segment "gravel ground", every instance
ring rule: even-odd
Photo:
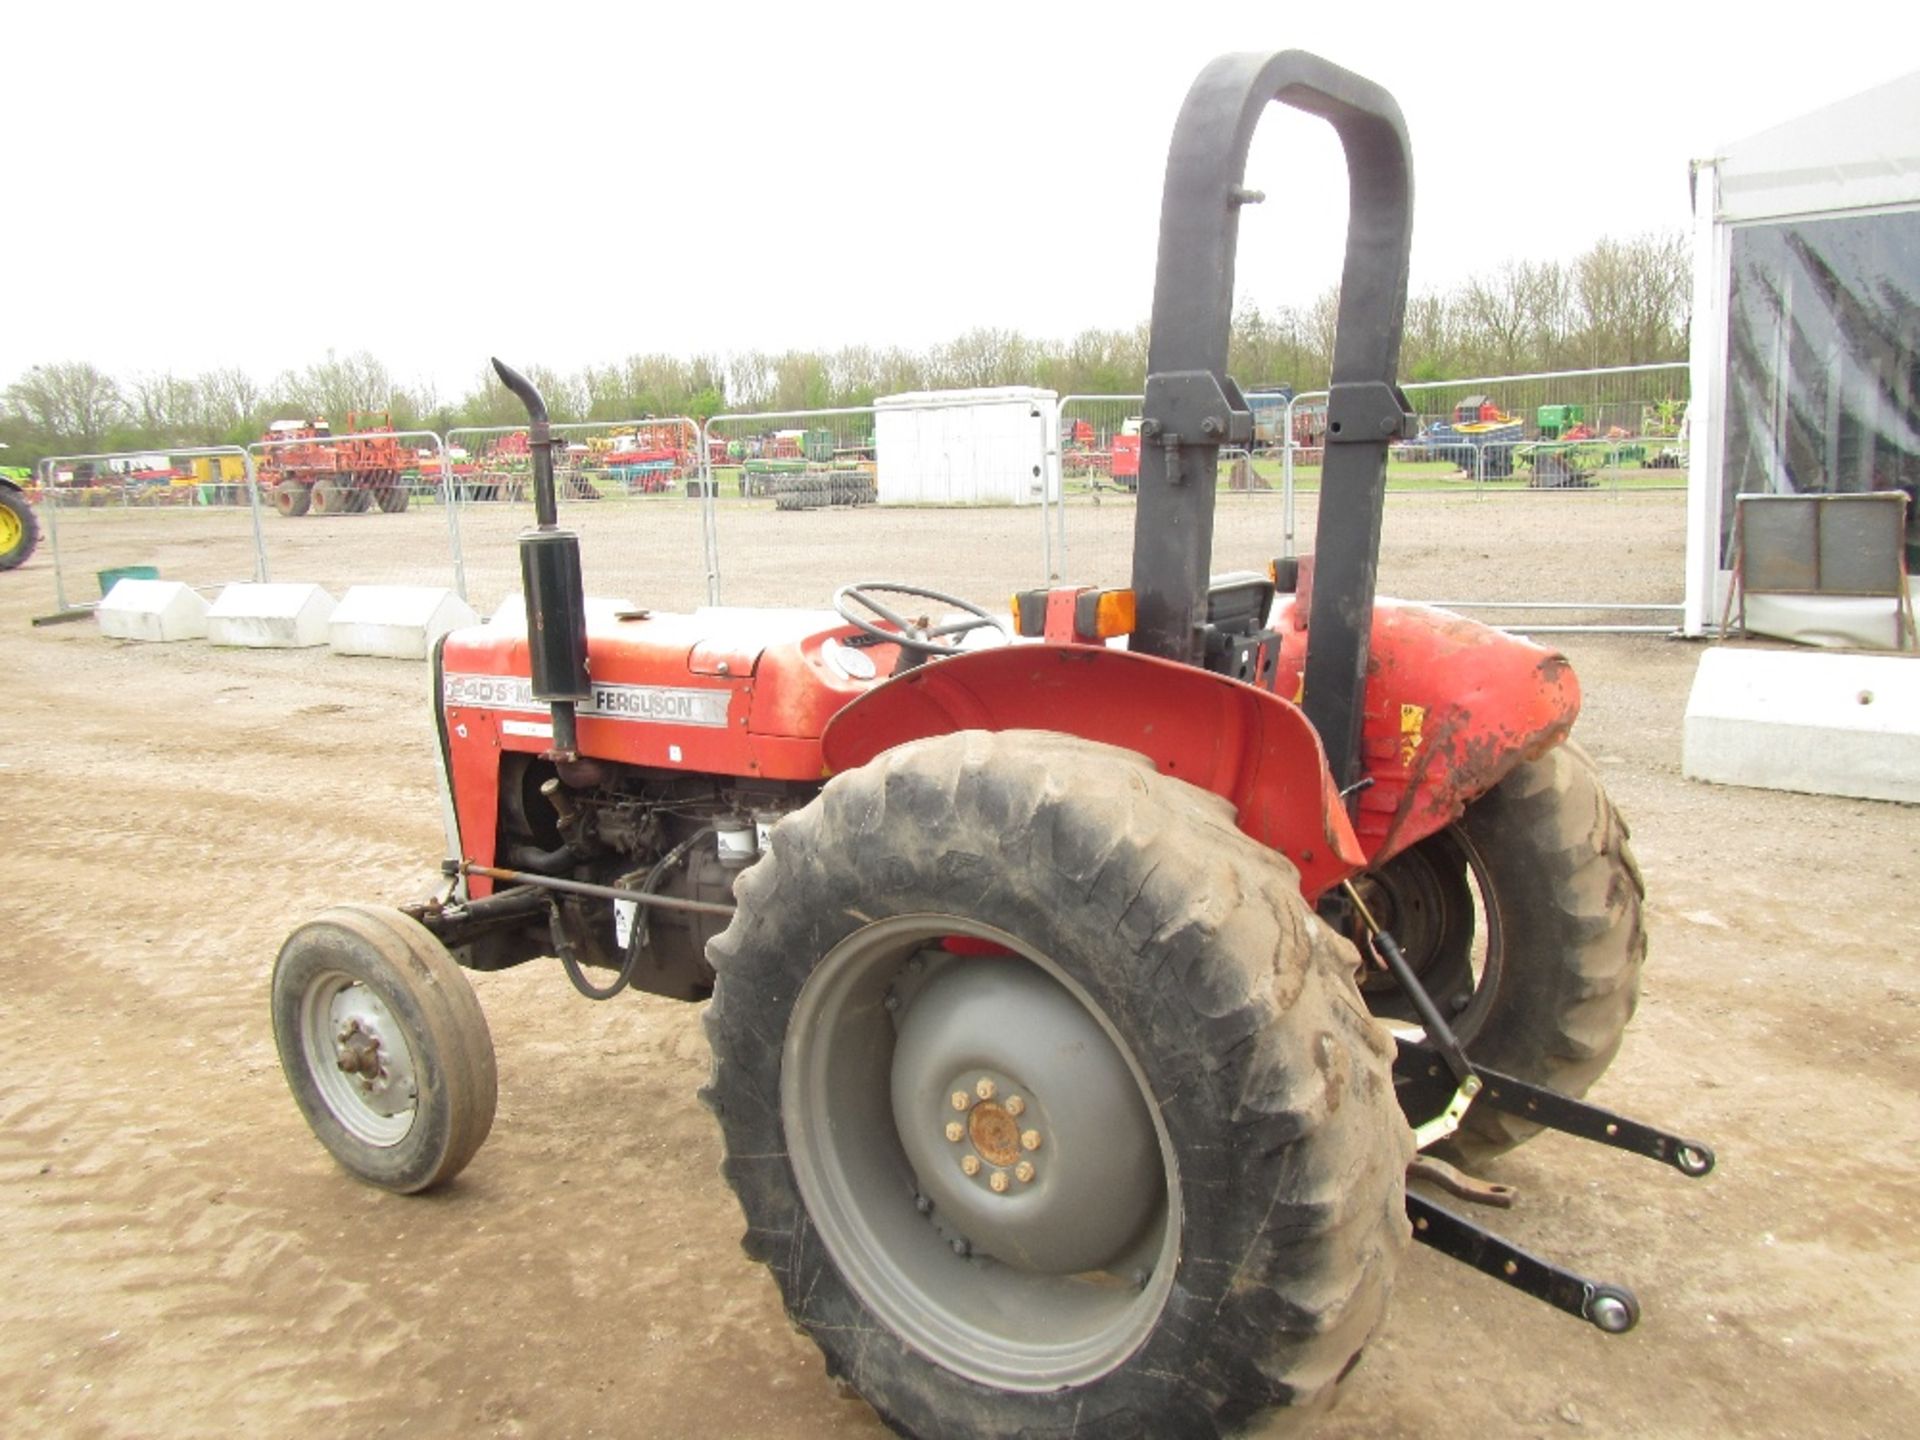
[[[357,1186],[334,1167],[305,1129],[280,1079],[265,1011],[269,966],[287,929],[337,899],[406,902],[430,887],[441,847],[421,666],[303,654],[113,644],[85,623],[30,630],[54,593],[47,553],[0,581],[0,632],[13,682],[0,797],[15,874],[0,910],[0,1237],[16,1260],[0,1315],[0,1407],[11,1433],[80,1437],[343,1433],[365,1436],[877,1436],[871,1411],[834,1395],[811,1345],[786,1327],[772,1284],[743,1258],[714,1128],[693,1097],[708,1065],[696,1009],[640,996],[589,1006],[547,965],[475,978],[499,1051],[502,1103],[490,1143],[441,1195],[405,1201]],[[1547,1135],[1498,1165],[1521,1199],[1502,1225],[1525,1244],[1638,1290],[1648,1317],[1634,1335],[1612,1340],[1417,1248],[1404,1268],[1387,1325],[1319,1436],[1885,1436],[1908,1432],[1920,1383],[1920,1116],[1913,1059],[1920,1050],[1920,862],[1911,807],[1698,786],[1679,776],[1680,720],[1699,649],[1657,638],[1577,636],[1566,642],[1588,695],[1580,732],[1630,821],[1650,892],[1652,951],[1639,1017],[1596,1099],[1711,1140],[1722,1164],[1706,1182]],[[1394,504],[1382,587],[1425,597],[1677,599],[1679,498],[1534,496],[1477,506],[1445,496]],[[835,579],[889,574],[996,602],[1033,578],[1040,547],[1031,512],[845,512],[787,515],[753,507],[723,517],[726,594],[737,603],[819,603]],[[443,514],[275,523],[276,578],[407,578],[444,560]],[[591,586],[657,607],[687,606],[703,593],[698,543],[676,511],[650,506],[625,525],[592,519]],[[93,553],[210,580],[226,561],[178,515],[131,513]],[[1075,573],[1123,574],[1129,505],[1073,512]],[[1223,506],[1219,568],[1260,563],[1278,547],[1264,496]],[[510,585],[509,522],[492,517],[469,538],[471,574]]]

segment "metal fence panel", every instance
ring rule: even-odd
[[[580,535],[584,579],[589,593],[655,608],[690,609],[707,595],[700,425],[688,417],[657,417],[642,420],[556,423],[550,429],[566,446],[554,454],[560,524]],[[470,603],[484,615],[520,590],[517,536],[534,525],[528,426],[451,429],[447,436],[447,459]]]
[[[268,579],[261,539],[259,499],[251,461],[241,447],[221,446],[43,458],[37,470],[37,482],[30,494],[53,561],[55,603],[60,612],[91,609],[110,587],[115,571],[148,568],[161,577],[209,590],[231,582]]]
[[[1686,365],[1661,365],[1421,384],[1404,387],[1421,418],[1419,435],[1391,452],[1380,571],[1381,592],[1487,612],[1489,622],[1528,630],[1607,629],[1666,631],[1679,616],[1685,545],[1685,474],[1678,433],[1687,393]],[[1325,392],[1296,395],[1272,435],[1261,435],[1250,452],[1222,451],[1218,475],[1213,570],[1264,569],[1272,559],[1311,550],[1323,453]],[[1061,402],[1063,465],[1067,478],[1053,551],[1059,578],[1075,583],[1125,583],[1130,571],[1133,506],[1127,483],[1133,462],[1126,434],[1140,414],[1140,396],[1071,396]],[[1478,394],[1500,417],[1463,433],[1455,424],[1455,406]]]
[[[1031,435],[987,427],[971,434],[939,430],[940,416],[980,406],[979,398],[956,397],[913,407],[912,414],[872,407],[717,416],[706,426],[716,596],[731,604],[828,603],[837,585],[858,580],[890,579],[933,588],[998,607],[1004,584],[1039,584],[1047,572],[1048,505],[979,498],[996,495],[1043,502],[1057,491],[1057,448],[1050,443],[1052,412],[1036,413]],[[935,462],[906,474],[881,446],[894,425],[926,426],[909,448]]]
[[[275,580],[318,584],[336,595],[356,584],[402,584],[444,586],[464,595],[456,517],[446,504],[440,476],[444,447],[440,436],[428,431],[373,430],[326,435],[301,426],[247,447],[259,479],[264,561]]]

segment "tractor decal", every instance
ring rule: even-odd
[[[595,683],[591,688],[591,698],[578,706],[583,715],[606,719],[719,728],[726,726],[731,691]],[[523,677],[448,673],[444,679],[443,696],[446,705],[545,714],[550,705],[534,698],[530,679]]]

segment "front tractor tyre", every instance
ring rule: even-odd
[[[37,545],[39,534],[37,518],[25,494],[8,484],[0,483],[0,572],[17,568],[30,557]]]
[[[1607,796],[1590,758],[1570,742],[1517,769],[1468,807],[1458,824],[1422,842],[1357,882],[1380,922],[1392,932],[1475,1062],[1575,1097],[1583,1096],[1612,1063],[1634,1011],[1645,957],[1644,884],[1630,848],[1628,827]],[[1477,1104],[1441,1153],[1474,1165],[1510,1150],[1538,1132],[1540,1126]],[[1434,1062],[1428,1076],[1407,1088],[1409,1118],[1419,1123],[1437,1113],[1453,1090]],[[1364,987],[1374,1011],[1398,1026],[1417,1025],[1409,1004],[1387,976],[1370,973]]]
[[[746,1212],[745,1250],[772,1271],[790,1317],[891,1427],[910,1436],[1094,1435],[1214,1438],[1277,1406],[1310,1413],[1326,1404],[1378,1325],[1408,1236],[1402,1181],[1412,1142],[1392,1096],[1390,1041],[1359,1000],[1353,950],[1307,909],[1290,865],[1240,832],[1225,801],[1160,774],[1137,754],[1046,732],[965,732],[906,744],[840,777],[773,831],[770,854],[738,879],[736,917],[708,949],[718,977],[706,1020],[714,1067],[705,1098],[724,1132],[724,1173]]]
[[[289,1086],[312,1130],[332,1156],[355,1177],[388,1190],[411,1194],[448,1181],[465,1166],[488,1136],[498,1095],[494,1054],[485,1018],[467,980],[445,947],[419,923],[393,908],[342,904],[295,930],[281,948],[272,977],[271,1006],[276,1045]]]

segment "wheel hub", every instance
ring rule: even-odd
[[[388,1134],[398,1125],[397,1134],[404,1134],[419,1096],[412,1054],[385,1003],[363,984],[338,984],[336,980],[313,999],[325,999],[324,1009],[314,1016],[315,1029],[325,1025],[325,1047],[314,1042],[313,1063],[322,1067],[330,1057],[335,1078],[323,1087],[350,1103],[348,1109],[335,1108],[344,1124],[373,1143],[389,1143]]]
[[[1049,1275],[1110,1269],[1138,1238],[1164,1195],[1166,1183],[1152,1121],[1122,1058],[1086,1009],[1034,967],[1015,959],[967,958],[947,963],[915,992],[901,1019],[891,1076],[894,1120],[924,1195],[933,1202],[930,1218],[951,1239],[1012,1266]]]

